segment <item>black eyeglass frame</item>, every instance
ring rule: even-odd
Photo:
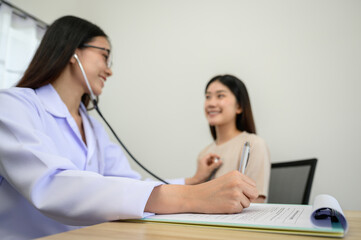
[[[107,67],[110,68],[111,68],[112,65],[111,50],[106,48],[96,46],[88,44],[84,44],[81,46],[86,47],[88,47],[102,50],[106,51],[108,53],[108,57],[106,61],[107,63]]]
[[[336,212],[335,210],[331,208],[325,207],[326,208],[321,208],[317,210],[316,210],[314,218],[318,220],[320,219],[324,219],[330,217],[332,222],[339,222],[337,215],[336,217]]]

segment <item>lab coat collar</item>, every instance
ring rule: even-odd
[[[90,150],[87,154],[87,163],[90,163],[91,158],[94,154],[96,146],[96,139],[94,135],[93,128],[92,124],[87,112],[86,108],[83,103],[80,103],[80,113],[82,117],[83,121],[84,130],[87,142],[86,146],[83,141],[78,128],[73,118],[67,108],[65,104],[61,99],[57,92],[51,84],[49,84],[35,90],[46,111],[47,111],[55,117],[66,118],[69,125],[71,127],[81,143],[83,148],[87,151]]]
[[[48,84],[35,90],[38,96],[46,110],[53,115],[57,117],[67,118],[70,114],[65,104],[61,99],[57,92],[51,84]]]

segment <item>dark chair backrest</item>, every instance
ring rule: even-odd
[[[269,193],[267,202],[270,203],[295,204],[308,204],[313,180],[317,162],[316,158],[311,159],[287,162],[273,163],[271,165],[271,175],[270,180]]]

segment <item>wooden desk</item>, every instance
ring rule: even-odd
[[[178,225],[154,223],[139,223],[117,222],[108,222],[84,228],[63,233],[53,235],[40,239],[47,240],[71,240],[75,239],[79,240],[106,239],[104,240],[111,239],[138,240],[136,239],[149,240],[175,239],[184,240],[192,239],[201,240],[211,240],[220,239],[224,240],[231,239],[265,239],[276,240],[289,239],[293,240],[306,239],[306,240],[317,239],[321,240],[326,239],[333,239],[335,238],[316,237],[289,235],[283,234],[265,233],[216,228],[196,226]],[[344,240],[361,240],[361,211],[344,211],[349,224],[349,231]]]

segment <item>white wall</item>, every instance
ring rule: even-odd
[[[14,4],[49,23],[64,14],[74,14],[94,22],[103,28],[111,38],[114,50],[114,76],[108,81],[100,102],[104,113],[131,151],[147,166],[162,177],[190,176],[195,172],[197,153],[212,141],[203,112],[203,93],[206,82],[216,74],[231,73],[243,79],[249,89],[259,135],[263,137],[269,145],[273,162],[285,161],[315,157],[319,159],[311,197],[321,193],[327,193],[336,197],[344,209],[360,209],[361,154],[361,0],[257,0],[232,1],[228,0],[209,1],[205,0],[105,0],[101,1],[75,0],[52,1],[46,0],[12,0]]]

